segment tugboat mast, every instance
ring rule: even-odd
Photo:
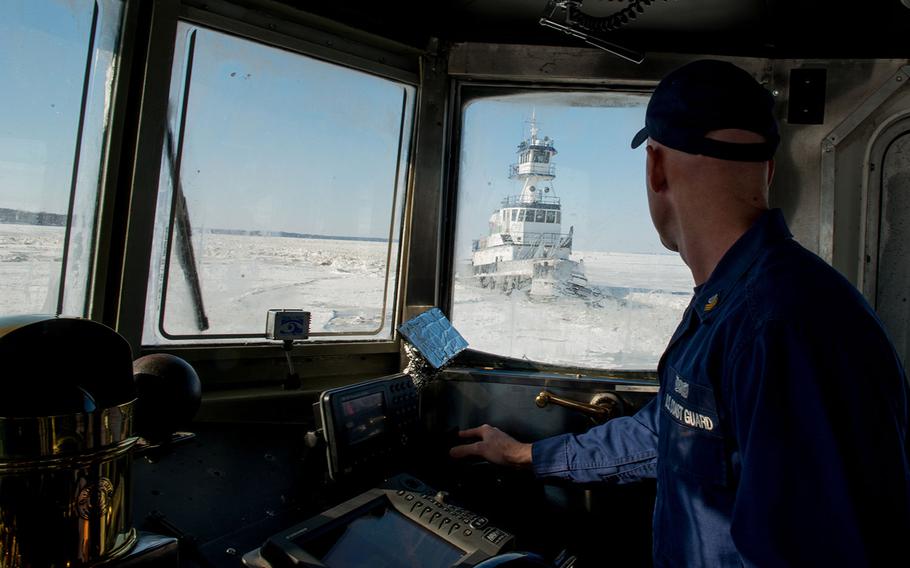
[[[536,112],[532,111],[530,123],[530,136],[518,146],[518,162],[510,166],[510,179],[518,179],[523,181],[522,191],[519,198],[520,202],[526,204],[545,202],[545,197],[555,197],[549,182],[555,178],[555,165],[551,163],[551,158],[558,153],[553,146],[553,141],[549,137],[539,138],[539,130],[536,123]]]

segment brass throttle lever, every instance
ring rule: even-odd
[[[543,389],[537,396],[535,400],[536,405],[540,408],[544,408],[549,404],[553,404],[578,411],[585,414],[598,423],[602,423],[614,417],[621,403],[615,396],[604,393],[595,397],[597,404],[590,404],[559,397]]]

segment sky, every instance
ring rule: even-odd
[[[341,236],[388,237],[402,117],[412,117],[415,90],[395,82],[204,29],[197,32],[182,159],[182,181],[194,223],[213,228],[273,230]],[[187,39],[196,27],[180,25],[178,41]],[[172,85],[183,85],[183,68],[176,70]]]
[[[399,130],[411,131],[415,89],[390,81],[221,33],[180,24],[172,83],[171,128],[176,131],[183,97],[188,97],[181,163],[181,178],[194,228],[260,230],[381,238],[388,235],[399,155]],[[465,256],[471,241],[487,234],[487,220],[502,198],[520,193],[520,181],[507,179],[508,166],[516,160],[515,147],[526,136],[531,112],[535,113],[541,134],[555,139],[557,176],[552,185],[563,204],[563,230],[575,226],[575,249],[629,252],[663,252],[648,216],[644,184],[644,151],[629,149],[630,137],[643,125],[645,98],[599,94],[540,93],[475,101],[465,108],[457,220],[458,256]],[[0,207],[61,213],[66,211],[92,3],[78,0],[43,2],[4,0],[0,7],[0,64],[9,82],[0,94]],[[191,87],[187,96],[183,89],[190,35],[196,37]],[[401,159],[409,155],[406,139]]]
[[[88,40],[92,18],[91,4],[87,2],[37,2],[26,0],[1,0],[0,5],[0,69],[4,70],[0,93],[0,207],[59,213],[66,213],[71,179]]]

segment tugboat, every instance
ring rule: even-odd
[[[587,295],[587,282],[582,264],[570,259],[574,227],[570,227],[568,233],[562,233],[561,203],[554,190],[555,166],[550,160],[557,154],[553,140],[546,136],[541,140],[534,113],[532,113],[529,136],[517,146],[518,162],[509,166],[509,178],[523,182],[521,193],[503,198],[500,207],[489,218],[489,235],[472,242],[472,260],[473,274],[484,287],[497,287],[503,290],[528,289],[531,296],[545,297],[563,294]]]

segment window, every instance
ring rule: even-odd
[[[516,221],[516,211],[514,208],[511,212],[511,219],[513,222]]]
[[[537,92],[477,98],[463,108],[455,235],[455,263],[451,316],[453,323],[474,349],[511,357],[532,359],[543,363],[605,369],[654,369],[691,296],[693,283],[689,271],[677,255],[662,248],[649,216],[644,179],[644,149],[631,150],[628,143],[644,122],[646,95],[580,92]],[[509,198],[542,205],[528,212],[527,221],[561,223],[559,235],[553,225],[526,225],[513,244],[482,246],[472,252],[471,241],[486,236],[485,220]],[[506,172],[505,165],[517,163],[516,145],[531,138],[536,130],[537,146],[550,144],[557,152],[546,169],[528,170],[512,179],[487,172]],[[492,258],[513,259],[491,266]],[[531,192],[530,186],[551,190]],[[516,139],[522,125],[524,134]]]
[[[87,316],[89,285],[93,262],[94,234],[111,99],[122,18],[122,3],[115,0],[73,0],[65,1],[7,0],[0,4],[0,68],[3,72],[2,101],[0,108],[0,295],[0,314],[51,313],[79,316]]]
[[[275,308],[300,308],[312,311],[311,336],[322,339],[391,339],[393,331],[400,235],[415,92],[412,86],[198,26],[179,23],[166,144],[163,158],[143,341],[148,344],[263,340],[267,310]]]

